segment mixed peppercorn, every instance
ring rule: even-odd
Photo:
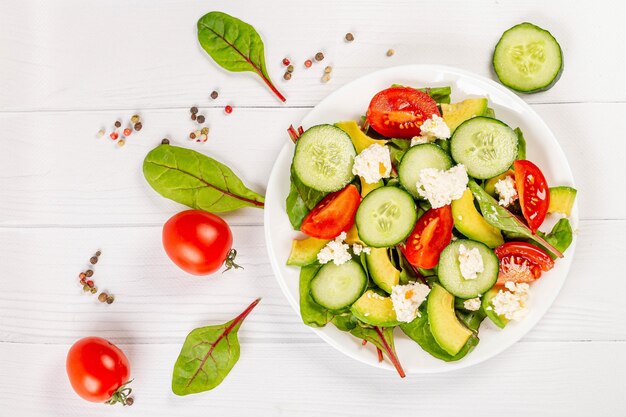
[[[97,263],[101,255],[101,251],[99,249],[89,260],[90,267],[82,272],[79,273],[79,282],[82,286],[84,292],[88,292],[95,295],[98,291],[93,279],[94,271],[94,267]],[[103,291],[98,296],[98,300],[103,303],[112,304],[114,300],[114,296],[110,295]]]

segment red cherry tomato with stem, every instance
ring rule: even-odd
[[[408,87],[392,87],[379,92],[372,98],[366,115],[368,124],[377,132],[386,137],[410,139],[421,134],[420,126],[428,119],[435,115],[441,116],[436,103],[427,93]]]
[[[500,261],[500,267],[498,279],[496,285],[503,285],[509,281],[517,283],[529,283],[534,281],[540,277],[543,271],[547,271],[553,268],[554,262],[552,258],[542,249],[529,243],[515,241],[506,243],[497,247],[495,252]]]
[[[525,160],[517,160],[514,162],[515,182],[516,187],[519,196],[519,200],[523,215],[526,220],[531,230],[534,234],[544,221],[548,210],[550,199],[549,189],[545,177],[539,168],[532,162]]]
[[[91,402],[105,402],[109,404],[121,403],[129,406],[133,401],[129,396],[132,390],[127,385],[130,381],[130,368],[128,359],[119,348],[105,339],[97,337],[86,337],[75,342],[69,350],[66,361],[66,370],[72,387],[77,394],[84,399]]]
[[[361,199],[358,189],[352,183],[341,190],[332,193],[328,195],[315,207],[307,215],[302,222],[300,230],[309,236],[321,239],[332,239],[338,236],[342,232],[346,231],[351,228],[355,220],[355,215]]]
[[[450,242],[452,237],[453,218],[450,204],[439,208],[429,210],[419,218],[413,230],[406,241],[404,253],[407,259],[412,265],[420,268],[429,269],[434,267],[438,264],[440,255],[443,250]]]
[[[233,239],[231,230],[226,222],[217,215],[200,210],[188,210],[179,213],[170,218],[163,227],[162,238],[164,249],[171,260],[184,271],[194,275],[206,275],[216,272],[224,263],[228,269],[240,267],[234,261],[236,254],[236,250],[232,248]]]

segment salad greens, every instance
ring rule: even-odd
[[[321,267],[320,263],[314,263],[314,264],[302,267],[300,273],[300,280],[299,284],[300,296],[300,310],[303,321],[306,324],[313,327],[323,327],[330,321],[333,319],[333,315],[330,311],[316,303],[312,298],[310,292],[310,285],[311,281],[315,276]]]
[[[264,197],[246,187],[244,183],[234,174],[230,168],[214,159],[193,150],[166,144],[162,144],[148,153],[144,160],[143,167],[144,176],[153,189],[163,196],[170,199],[193,208],[215,213],[232,211],[246,206],[264,208]]]

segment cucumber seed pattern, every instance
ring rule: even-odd
[[[512,46],[509,52],[511,59],[516,65],[517,68],[520,73],[528,77],[537,72],[540,71],[545,61],[544,47],[543,43],[539,41],[526,44]]]
[[[383,232],[388,232],[391,228],[393,224],[393,221],[399,219],[400,215],[400,211],[398,206],[392,202],[386,202],[379,207],[374,213],[374,217],[376,220],[379,229]]]

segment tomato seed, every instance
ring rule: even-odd
[[[226,105],[224,109],[224,111],[228,114],[232,113],[233,109],[230,105]]]

